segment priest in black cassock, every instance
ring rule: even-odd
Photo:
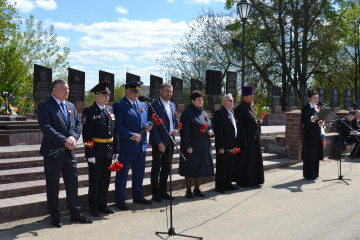
[[[258,119],[252,105],[254,100],[254,91],[253,86],[242,87],[242,102],[235,108],[234,114],[238,125],[237,140],[237,146],[239,146],[241,150],[239,154],[236,154],[236,157],[234,171],[234,181],[236,181],[237,185],[243,187],[248,187],[257,186],[264,183],[264,172],[262,155],[260,141],[262,119]]]

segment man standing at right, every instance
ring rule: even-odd
[[[161,120],[162,118],[166,130],[164,128],[161,124],[153,127],[150,133],[150,143],[152,146],[152,156],[153,158],[151,172],[151,182],[152,200],[156,202],[161,202],[165,199],[170,200],[171,196],[167,192],[167,179],[170,173],[172,158],[173,157],[174,145],[166,132],[167,130],[173,138],[178,135],[178,122],[175,116],[176,108],[174,103],[170,101],[173,91],[172,85],[168,83],[165,83],[160,86],[160,98],[156,101],[153,102],[149,108],[148,117],[150,119],[155,110]]]
[[[215,144],[217,153],[216,156],[216,169],[215,188],[218,193],[225,193],[225,190],[236,190],[239,188],[231,184],[233,172],[235,155],[231,154],[229,150],[233,149],[237,146],[235,141],[238,133],[238,129],[232,108],[233,110],[234,102],[233,98],[231,94],[228,94],[223,96],[222,102],[223,108],[220,109],[214,112],[213,121],[213,126],[215,137]]]
[[[234,174],[234,179],[239,187],[248,187],[257,186],[264,183],[264,175],[263,162],[260,141],[262,119],[258,119],[252,105],[254,100],[254,91],[253,86],[242,87],[242,103],[234,110],[235,118],[238,123],[238,145],[241,149],[240,153],[236,155]]]

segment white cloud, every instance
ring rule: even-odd
[[[186,0],[185,3],[188,4],[210,4],[212,2],[224,2],[225,4],[225,0]]]
[[[175,0],[168,0],[169,3],[171,3],[175,2]]]
[[[71,42],[70,41],[70,37],[58,36],[57,37],[57,41],[58,45],[62,46],[66,44],[65,43]]]
[[[55,1],[53,0],[48,0],[50,1],[44,0],[36,0],[35,2],[37,6],[43,9],[48,10],[54,10],[58,7]]]
[[[75,69],[81,71],[85,71],[85,68],[82,66],[70,66],[70,68]]]
[[[151,54],[145,54],[139,57],[135,58],[135,61],[137,61],[150,64],[155,64],[157,59],[160,59],[162,56],[162,54],[158,53],[160,54],[153,53]]]
[[[106,62],[126,62],[130,60],[129,56],[120,52],[115,51],[103,50],[97,51],[91,50],[89,51],[85,51],[71,52],[69,55],[69,59],[71,63],[81,63],[98,65],[103,64]]]
[[[116,6],[115,9],[117,13],[126,14],[128,13],[128,10],[120,6]]]
[[[24,13],[27,13],[35,9],[35,5],[32,1],[28,0],[9,0],[9,3],[16,6],[15,7],[20,11]]]

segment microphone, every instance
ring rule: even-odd
[[[144,102],[152,102],[156,101],[156,99],[148,98],[144,96],[139,96],[138,100]]]
[[[325,103],[319,102],[318,102],[317,106],[318,105],[322,108],[326,108],[327,106]]]

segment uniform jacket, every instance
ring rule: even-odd
[[[154,108],[149,107],[148,114],[148,116],[149,120],[154,112],[153,108],[155,111],[158,115],[160,119],[162,119],[165,126],[168,132],[170,129],[170,121],[166,112],[165,107],[159,97],[159,99],[150,104]],[[167,144],[169,140],[166,132],[162,125],[160,123],[159,127],[154,125],[151,131],[150,132],[150,136],[149,140],[150,144],[156,146],[160,143]],[[174,103],[169,101],[170,107],[172,113],[173,129],[177,129],[178,127],[178,121],[176,117],[175,118],[176,107]]]
[[[223,149],[227,150],[235,148],[235,129],[230,116],[227,110],[224,107],[214,112],[213,119],[213,126],[215,137],[215,145],[217,150],[219,149]],[[238,135],[240,133],[239,132],[237,124],[236,125]]]
[[[134,133],[139,133],[145,127],[148,122],[148,116],[145,104],[137,99],[137,105],[139,109],[137,110],[133,107],[126,97],[125,97],[113,104],[113,110],[115,115],[116,123],[119,133],[119,143],[121,147],[120,151],[134,152],[138,152],[139,150],[146,151],[147,145],[147,131],[142,135],[142,139],[138,145],[136,141],[130,140],[130,139]]]
[[[82,125],[80,121],[76,110],[74,106],[71,102],[65,101],[65,104],[68,111],[69,119],[69,123],[65,118],[64,114],[62,110],[53,97],[52,97],[40,104],[38,108],[38,120],[41,131],[43,135],[40,152],[43,156],[48,157],[52,150],[54,150],[65,147],[65,143],[68,137],[73,136],[77,140],[81,137]],[[57,158],[75,158],[75,150],[66,150],[57,156]]]
[[[102,143],[94,142],[93,148],[85,148],[85,157],[88,158],[96,157],[97,158],[105,158],[110,159],[114,153],[119,153],[119,136],[117,128],[115,122],[115,118],[112,107],[108,106],[105,106],[106,110],[106,114],[98,106],[95,101],[94,104],[88,107],[83,110],[82,118],[83,126],[83,142],[91,141],[95,138],[105,139],[109,139],[113,138],[113,142],[106,143]]]

